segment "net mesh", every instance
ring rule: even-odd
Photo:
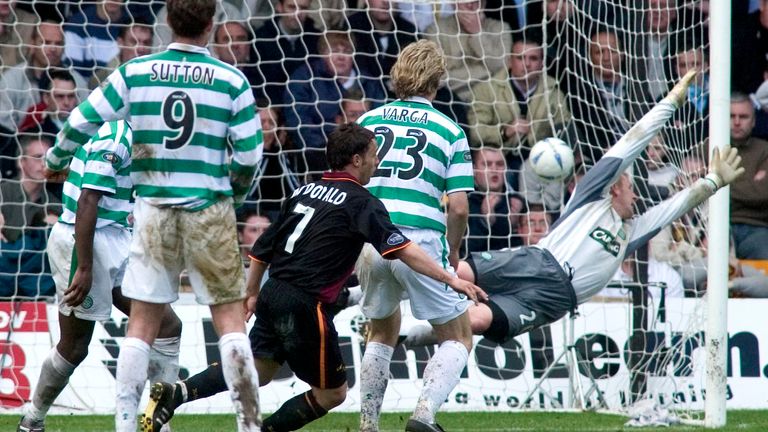
[[[259,101],[265,141],[265,158],[242,215],[243,228],[265,222],[249,219],[255,213],[274,218],[283,198],[324,168],[322,144],[336,122],[355,120],[362,112],[393,98],[388,73],[402,47],[419,38],[434,39],[447,54],[448,74],[434,104],[463,127],[474,150],[478,193],[471,198],[470,225],[462,253],[522,245],[533,231],[552,223],[579,177],[691,67],[702,70],[688,100],[634,168],[640,210],[667,197],[703,174],[706,160],[708,17],[697,8],[700,3],[669,0],[626,2],[552,0],[521,3],[484,0],[485,11],[478,11],[479,2],[392,2],[373,0],[362,2],[288,0],[267,2],[229,0],[219,3],[211,52],[245,72]],[[119,2],[0,2],[0,40],[3,74],[0,84],[0,141],[4,215],[0,295],[11,300],[51,296],[54,290],[44,253],[46,232],[57,211],[61,191],[54,184],[43,188],[38,149],[20,137],[55,133],[71,108],[61,96],[73,90],[80,101],[124,59],[164,48],[171,40],[163,1],[131,1],[126,8]],[[622,411],[645,397],[689,415],[701,409],[701,324],[705,321],[698,297],[704,293],[706,211],[692,212],[651,242],[648,252],[623,267],[622,278],[646,288],[605,288],[603,299],[583,307],[572,343],[581,360],[578,376],[594,378],[610,409]],[[467,374],[480,380],[463,380],[446,406],[450,409],[569,408],[577,394],[568,387],[566,360],[556,358],[569,343],[559,324],[499,347],[479,338]],[[544,182],[532,174],[527,158],[532,143],[554,135],[572,145],[577,160],[572,176],[565,182]],[[414,402],[425,353],[405,350],[398,359],[395,392],[386,394],[385,409],[407,409]],[[212,358],[203,354],[205,342],[186,335],[182,350],[194,351],[197,369]],[[349,325],[350,363],[359,364],[359,334]],[[105,411],[106,407],[83,398],[71,403],[88,411]],[[74,85],[63,84],[51,74],[55,68],[70,72]],[[41,362],[50,340],[34,340],[45,348],[30,355]],[[342,325],[359,321],[359,312],[347,312]],[[216,404],[199,403],[194,409],[216,411]],[[600,404],[595,392],[587,397],[590,407]],[[533,218],[539,207],[547,214],[542,222]],[[84,388],[100,385],[93,380],[82,380]],[[540,379],[548,367],[554,365],[548,379]],[[6,340],[10,345],[16,336],[9,329]],[[354,407],[354,387],[346,408]],[[328,70],[334,64],[341,79]],[[111,326],[105,332],[120,338]]]

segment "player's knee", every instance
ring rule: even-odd
[[[57,346],[57,350],[62,357],[70,363],[76,366],[80,364],[88,356],[88,346],[90,341],[84,341],[79,339],[69,342],[71,343],[62,343],[62,340]]]
[[[313,389],[314,395],[319,405],[321,405],[324,409],[329,410],[340,405],[345,401],[347,393],[347,385],[345,384],[337,388],[331,389]]]
[[[170,306],[166,306],[164,313],[163,318],[158,337],[162,338],[173,337],[177,337],[181,335],[182,327],[182,323],[179,317],[175,314]]]

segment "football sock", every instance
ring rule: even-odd
[[[174,395],[174,399],[178,404],[212,396],[228,389],[221,364],[217,362],[210,365],[203,371],[177,384]]]
[[[150,383],[161,382],[173,383],[178,380],[180,337],[161,338],[157,338],[151,346],[148,369],[148,378]]]
[[[468,352],[465,346],[457,341],[450,340],[442,343],[428,363],[423,375],[423,388],[412,418],[427,423],[434,423],[436,412],[459,382],[460,375],[468,360]]]
[[[39,380],[33,396],[31,402],[24,407],[24,416],[39,420],[44,419],[49,409],[55,400],[68,383],[69,378],[75,370],[76,366],[67,361],[54,347],[42,364]]]
[[[263,429],[266,432],[278,432],[298,430],[305,425],[327,414],[327,410],[318,404],[311,390],[287,401],[273,414],[264,420]]]
[[[259,430],[261,423],[258,395],[258,375],[256,371],[248,337],[243,333],[236,332],[222,335],[219,341],[219,347],[221,358],[221,365],[224,378],[230,393],[237,416],[238,428],[239,432]]]
[[[380,413],[390,374],[390,364],[394,349],[388,345],[376,342],[370,342],[366,344],[361,367],[361,373],[360,394],[361,400],[360,431],[377,431]]]
[[[137,413],[139,401],[146,383],[150,352],[150,346],[139,338],[128,337],[123,341],[118,358],[116,373],[116,383],[117,391],[116,402],[115,425],[117,432],[135,432],[137,428]]]

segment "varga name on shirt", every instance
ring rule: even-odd
[[[310,183],[295,190],[292,195],[291,198],[301,195],[307,195],[311,198],[327,202],[335,205],[339,205],[345,201],[347,196],[347,192],[340,192],[337,188],[329,186],[312,183]]]

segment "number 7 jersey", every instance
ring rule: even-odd
[[[133,130],[133,160],[131,176],[137,195],[153,205],[178,207],[193,211],[202,209],[225,197],[232,196],[236,202],[242,200],[250,187],[262,152],[262,139],[260,122],[254,111],[254,100],[248,81],[239,70],[212,57],[205,48],[173,42],[166,51],[134,59],[122,65],[97,89],[73,111],[46,158],[47,167],[56,170],[65,168],[76,149],[84,144],[103,122],[121,119],[128,120]]]
[[[472,191],[474,187],[471,157],[465,133],[457,124],[435,109],[426,98],[414,97],[404,100],[399,100],[370,111],[359,118],[358,123],[376,134],[378,147],[379,166],[367,186],[370,192],[381,200],[389,211],[392,222],[401,227],[434,230],[444,234],[446,230],[446,219],[441,203],[444,194],[463,191]]]

